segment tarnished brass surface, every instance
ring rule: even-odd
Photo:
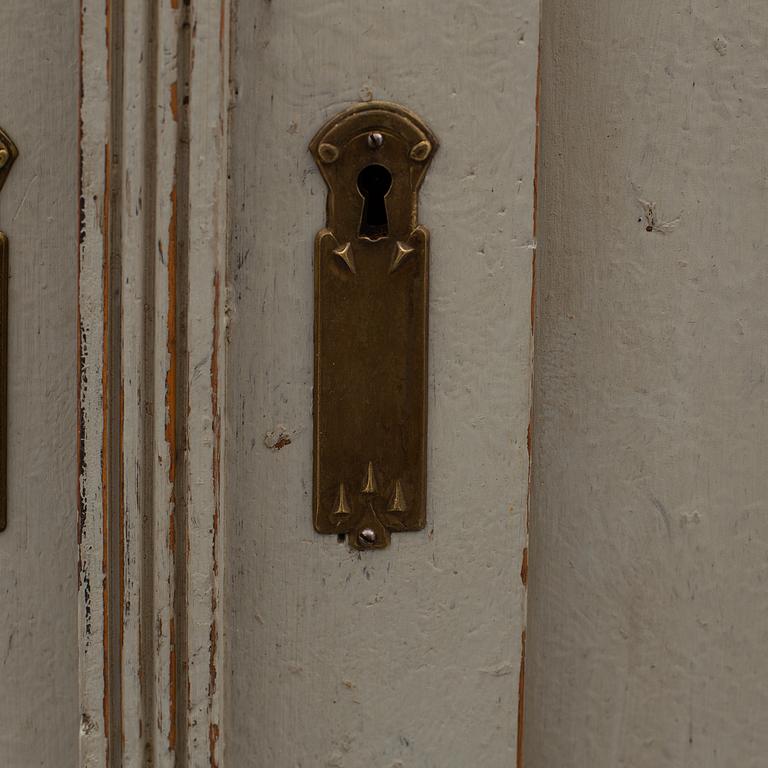
[[[5,530],[7,523],[7,380],[8,358],[8,284],[9,270],[8,239],[4,232],[0,231],[0,531]],[[18,155],[18,150],[8,135],[0,128],[0,190],[2,190],[13,163]]]
[[[435,137],[418,117],[396,103],[370,102],[354,106],[331,119],[314,138],[309,147],[328,186],[326,227],[317,234],[315,248],[314,508],[314,529],[325,534],[348,534],[350,545],[361,550],[387,547],[391,531],[420,531],[426,524],[427,367],[429,238],[427,230],[418,224],[418,192],[437,145]]]

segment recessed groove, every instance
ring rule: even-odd
[[[155,356],[156,269],[155,246],[157,239],[157,188],[155,174],[157,159],[157,93],[159,5],[155,0],[145,0],[148,25],[145,50],[147,59],[146,123],[144,129],[145,156],[143,173],[146,216],[144,238],[144,282],[143,287],[144,307],[142,333],[143,361],[142,394],[142,463],[141,496],[142,544],[144,555],[141,568],[141,616],[140,647],[142,670],[142,717],[147,768],[151,765],[151,759],[156,731],[154,712],[156,707],[154,622],[155,610],[155,566],[153,554],[155,550],[154,468],[155,464],[154,428]]]
[[[176,768],[187,768],[188,698],[187,573],[188,533],[188,414],[189,410],[188,359],[189,249],[190,169],[189,138],[189,112],[192,44],[190,3],[186,0],[182,7],[178,44],[178,74],[179,82],[178,127],[176,155],[176,249],[177,257],[175,286],[176,370],[174,395],[176,403],[175,443],[176,449],[174,484],[175,511],[174,518],[176,547],[174,565],[175,588],[174,592],[175,664]]]
[[[122,323],[122,216],[123,131],[124,9],[123,0],[113,0],[109,5],[109,46],[108,59],[110,90],[109,148],[107,178],[108,202],[106,255],[105,338],[105,365],[107,401],[105,405],[106,427],[104,438],[106,442],[106,501],[104,527],[106,542],[106,592],[105,601],[107,636],[105,645],[106,707],[108,766],[122,766],[122,661],[124,614],[124,496],[123,492]]]

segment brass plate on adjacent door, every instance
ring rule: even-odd
[[[427,367],[429,240],[428,231],[418,224],[418,192],[437,145],[435,137],[418,117],[398,104],[371,102],[354,106],[331,119],[314,138],[309,147],[328,186],[326,227],[317,234],[315,248],[314,510],[314,528],[324,534],[348,534],[351,546],[360,549],[383,548],[390,542],[390,531],[420,531],[426,524]]]
[[[8,336],[8,290],[9,268],[9,250],[8,239],[4,232],[0,231],[0,531],[5,530],[7,523],[7,414]],[[13,163],[18,155],[18,150],[8,135],[0,128],[0,190],[2,190]]]

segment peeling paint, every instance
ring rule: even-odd
[[[272,430],[266,433],[264,440],[264,445],[271,450],[278,452],[283,448],[291,444],[294,433],[285,425],[279,424]]]
[[[170,106],[172,115],[174,122],[178,123],[179,119],[178,90],[178,82],[176,81],[171,84],[170,91]]]
[[[526,546],[523,551],[522,561],[521,566],[520,576],[523,586],[527,586],[528,582],[528,547]]]
[[[106,385],[105,341],[108,310],[107,280],[109,233],[109,130],[106,106],[109,102],[108,49],[103,43],[108,38],[107,3],[98,1],[93,7],[81,5],[79,134],[78,138],[80,211],[78,289],[79,356],[80,360],[78,439],[80,483],[78,523],[80,603],[80,672],[96,684],[80,690],[81,729],[80,734],[80,756],[95,766],[105,765],[107,757],[107,729],[109,721],[107,656],[106,651],[108,590],[106,580],[107,509],[105,499],[106,477],[105,473]]]

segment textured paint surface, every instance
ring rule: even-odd
[[[537,325],[534,478],[526,687],[526,768],[656,768],[764,767],[768,751],[767,568],[768,344],[768,187],[766,183],[766,127],[768,123],[768,5],[754,0],[728,4],[709,0],[654,0],[642,3],[545,0],[543,20],[540,196],[539,321]]]
[[[499,768],[515,764],[524,590],[519,576],[524,545],[528,463],[526,440],[529,409],[533,169],[538,5],[534,0],[470,2],[403,2],[377,3],[301,0],[291,3],[240,3],[235,24],[231,175],[231,297],[228,356],[226,605],[228,650],[225,746],[228,766],[282,766]],[[396,536],[390,549],[360,556],[332,538],[313,534],[311,517],[312,243],[325,217],[325,188],[306,146],[326,118],[359,99],[390,98],[418,111],[442,142],[421,194],[421,219],[432,232],[429,484],[428,526],[423,533]],[[290,435],[277,451],[274,435]]]
[[[9,439],[9,526],[0,536],[0,765],[11,768],[33,766],[74,766],[77,762],[77,505],[75,464],[77,339],[76,335],[77,131],[77,6],[70,0],[34,0],[0,5],[0,122],[19,146],[21,153],[0,196],[0,227],[10,236]]]

